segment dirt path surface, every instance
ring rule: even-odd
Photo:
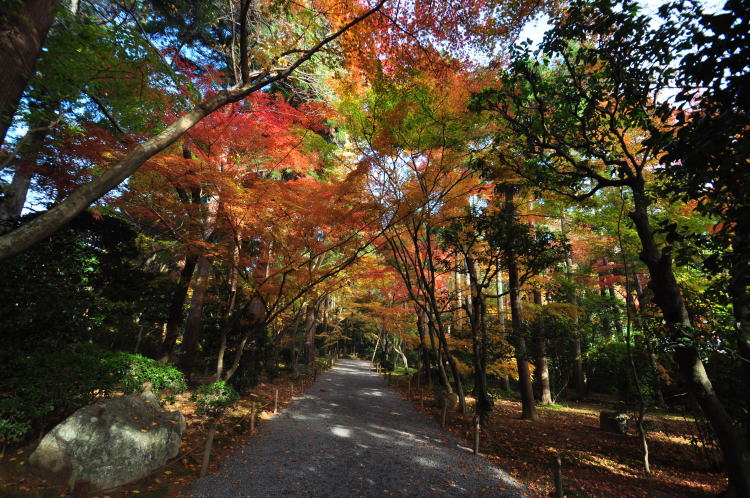
[[[369,370],[369,362],[339,359],[336,367],[324,374],[305,394],[298,397],[275,418],[263,424],[261,432],[224,461],[218,473],[197,481],[193,489],[194,497],[252,497],[293,495],[323,497],[444,496],[524,496],[529,493],[503,471],[478,458],[416,410],[396,392],[385,385],[382,378]]]

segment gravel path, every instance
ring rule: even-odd
[[[369,362],[339,359],[336,367],[326,373],[303,395],[299,396],[272,420],[263,423],[260,433],[224,461],[219,472],[197,481],[193,489],[194,497],[250,497],[296,495],[321,497],[437,496],[523,496],[529,493],[501,470],[492,466],[484,458],[478,458],[416,410],[395,391],[385,386],[383,378],[369,371]]]

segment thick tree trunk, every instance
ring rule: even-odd
[[[538,420],[533,391],[533,389],[522,319],[520,287],[520,282],[517,259],[511,246],[508,256],[508,278],[513,335],[515,340],[515,353],[519,378],[519,388],[522,404],[522,419]],[[513,197],[513,191],[509,190],[506,194],[504,212],[509,222],[516,222],[517,215]]]
[[[15,2],[4,2],[3,11],[3,21],[0,25],[0,80],[0,145],[4,143],[7,132],[29,79],[32,75],[48,32],[54,20],[54,10],[60,2],[56,0],[27,0]]]
[[[731,297],[736,330],[739,356],[739,369],[743,378],[746,406],[747,410],[745,422],[746,444],[750,447],[750,291],[750,207],[745,207],[745,217],[735,223],[734,235],[731,242],[732,248],[729,292]]]
[[[713,389],[690,333],[691,323],[680,289],[673,272],[671,255],[660,251],[651,230],[647,211],[648,203],[642,182],[633,186],[634,202],[634,209],[630,216],[633,221],[642,245],[641,259],[648,267],[651,279],[649,285],[654,294],[653,301],[661,309],[665,322],[676,345],[674,355],[675,360],[678,365],[683,381],[702,409],[706,417],[711,424],[721,447],[730,483],[730,491],[738,496],[746,497],[750,495],[750,454],[745,443],[745,438],[741,437],[729,415]]]
[[[537,367],[536,372],[540,387],[540,402],[544,405],[552,405],[552,401],[548,363],[546,350],[547,344],[543,320],[539,320],[536,339],[537,351]],[[537,306],[542,306],[542,300],[541,291],[535,290],[533,294],[534,302]]]
[[[205,301],[210,264],[206,256],[199,256],[197,263],[197,274],[192,296],[190,308],[185,326],[184,338],[182,348],[183,355],[180,362],[180,367],[188,378],[190,378],[195,359],[197,355],[197,349],[201,334],[201,326],[203,306]]]
[[[185,259],[184,265],[180,273],[180,278],[177,287],[173,293],[168,314],[165,337],[161,347],[159,358],[161,362],[169,362],[172,358],[177,339],[179,338],[183,315],[184,306],[189,287],[198,259],[196,255],[188,254]]]

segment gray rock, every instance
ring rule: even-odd
[[[627,427],[629,415],[614,411],[600,411],[600,429],[604,431],[618,433],[623,435],[627,435]]]
[[[185,428],[185,420],[180,412],[163,410],[154,394],[149,391],[142,394],[118,397],[81,408],[46,434],[37,448],[29,458],[29,462],[42,470],[66,481],[71,489],[78,480],[88,480],[92,490],[106,489],[122,485],[146,476],[162,466],[179,452],[181,435]]]

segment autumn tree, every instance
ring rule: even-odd
[[[748,494],[748,450],[709,380],[696,345],[696,338],[680,287],[675,278],[670,247],[657,237],[649,215],[651,200],[647,182],[649,169],[664,151],[655,117],[667,104],[659,100],[660,93],[670,81],[672,53],[687,45],[675,39],[676,32],[668,26],[655,29],[649,28],[650,18],[638,13],[637,5],[627,2],[574,3],[556,27],[547,34],[538,59],[534,60],[529,47],[523,47],[516,53],[509,71],[501,76],[503,90],[486,92],[478,98],[484,108],[494,110],[517,136],[498,137],[499,141],[509,141],[526,159],[520,163],[516,155],[506,159],[535,184],[566,193],[576,200],[585,200],[605,188],[624,188],[632,194],[633,209],[629,214],[641,244],[640,258],[649,269],[651,290],[668,328],[672,348],[684,382],[699,404],[716,432],[723,452],[732,488],[740,495]]]

